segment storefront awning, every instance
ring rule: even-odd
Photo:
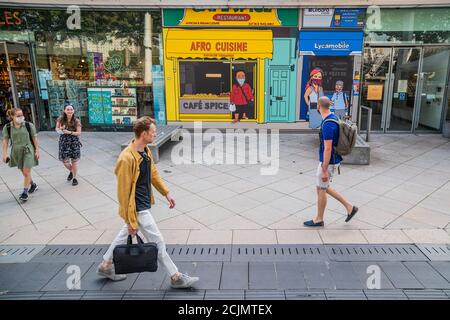
[[[273,46],[272,30],[244,30],[222,29],[195,30],[177,29],[166,29],[165,46],[165,52],[166,58],[190,58],[219,59],[223,58],[236,59],[240,58],[245,59],[272,58]]]

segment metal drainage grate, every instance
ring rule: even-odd
[[[306,245],[304,246],[298,245],[242,245],[240,246],[233,246],[232,257],[232,261],[307,261],[323,261],[328,260],[328,256],[323,245]]]
[[[435,245],[429,244],[431,245],[418,245],[418,248],[432,261],[450,261],[450,245]]]
[[[90,245],[51,245],[44,248],[41,252],[32,259],[32,262],[65,262],[69,261],[74,262],[95,262],[101,260],[103,255],[106,253],[108,246]]]
[[[29,261],[41,251],[46,247],[43,245],[26,246],[6,245],[2,245],[0,248],[0,263],[24,263]]]
[[[428,259],[415,245],[326,245],[329,257],[333,261],[428,261]]]
[[[188,245],[167,245],[167,251],[168,253],[174,261],[226,261],[230,261],[231,257],[231,245],[194,245],[196,246]]]

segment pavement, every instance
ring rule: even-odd
[[[303,227],[303,221],[311,219],[315,214],[315,173],[317,165],[317,134],[288,134],[280,135],[279,170],[276,175],[264,176],[259,173],[262,165],[242,164],[217,165],[187,164],[175,165],[171,157],[171,151],[178,142],[170,142],[162,151],[158,169],[177,202],[176,208],[169,211],[166,201],[156,192],[157,202],[152,211],[167,243],[177,244],[353,244],[450,243],[450,141],[440,135],[383,135],[372,134],[371,164],[367,166],[342,165],[341,175],[334,177],[333,186],[361,210],[349,224],[344,222],[346,212],[336,200],[329,199],[325,219],[325,227],[313,230]],[[78,177],[79,185],[74,187],[66,181],[67,171],[57,159],[58,135],[53,132],[40,132],[41,156],[40,165],[33,170],[33,178],[40,188],[26,203],[18,203],[17,199],[22,187],[22,179],[19,171],[0,163],[0,244],[109,244],[123,223],[117,213],[116,184],[113,168],[122,144],[131,138],[131,133],[95,132],[84,132],[82,136],[82,158]],[[256,148],[247,146],[254,153]],[[192,145],[193,149],[202,147]]]
[[[167,276],[161,268],[155,273],[131,274],[126,281],[114,283],[99,279],[95,274],[95,269],[103,254],[123,223],[117,214],[116,183],[113,169],[122,144],[131,139],[131,133],[84,132],[82,136],[83,143],[78,186],[74,187],[66,181],[67,171],[57,159],[58,135],[52,132],[40,132],[41,157],[39,166],[33,170],[33,178],[40,188],[25,204],[16,201],[22,187],[22,178],[17,170],[0,164],[0,299],[250,299],[450,299],[450,141],[439,135],[372,135],[371,164],[367,166],[343,165],[341,174],[332,181],[335,188],[361,209],[350,223],[344,223],[346,212],[335,200],[329,199],[324,228],[306,229],[302,223],[315,215],[315,173],[317,165],[317,134],[280,134],[279,171],[275,176],[260,175],[261,164],[230,164],[222,165],[188,164],[175,165],[171,153],[179,142],[170,142],[160,153],[159,171],[177,202],[176,209],[169,210],[164,198],[156,193],[157,201],[152,212],[168,245],[168,252],[182,271],[202,278],[192,290],[170,290]],[[68,280],[74,269],[80,272],[80,287],[68,288]],[[202,146],[192,144],[192,150],[202,150],[208,143],[204,142]],[[371,288],[374,283],[371,274],[377,274],[378,286]],[[259,150],[253,146],[246,146],[251,153]]]
[[[97,276],[95,271],[102,256],[107,251],[107,246],[80,245],[52,246],[0,246],[0,300],[30,299],[35,300],[63,299],[166,300],[318,300],[410,300],[415,299],[450,300],[450,247],[441,246],[389,245],[171,245],[166,249],[181,271],[200,278],[193,288],[185,290],[171,289],[168,276],[162,268],[153,273],[128,274],[125,281],[113,282]]]

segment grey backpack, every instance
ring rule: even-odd
[[[336,122],[339,126],[339,137],[338,142],[334,149],[337,154],[344,156],[350,154],[352,150],[355,145],[357,136],[357,128],[356,124],[349,120],[343,120],[327,119],[323,122]]]

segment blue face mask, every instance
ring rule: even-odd
[[[240,83],[238,84],[242,86],[244,84],[245,80],[245,78],[241,79],[237,79],[237,82]]]

